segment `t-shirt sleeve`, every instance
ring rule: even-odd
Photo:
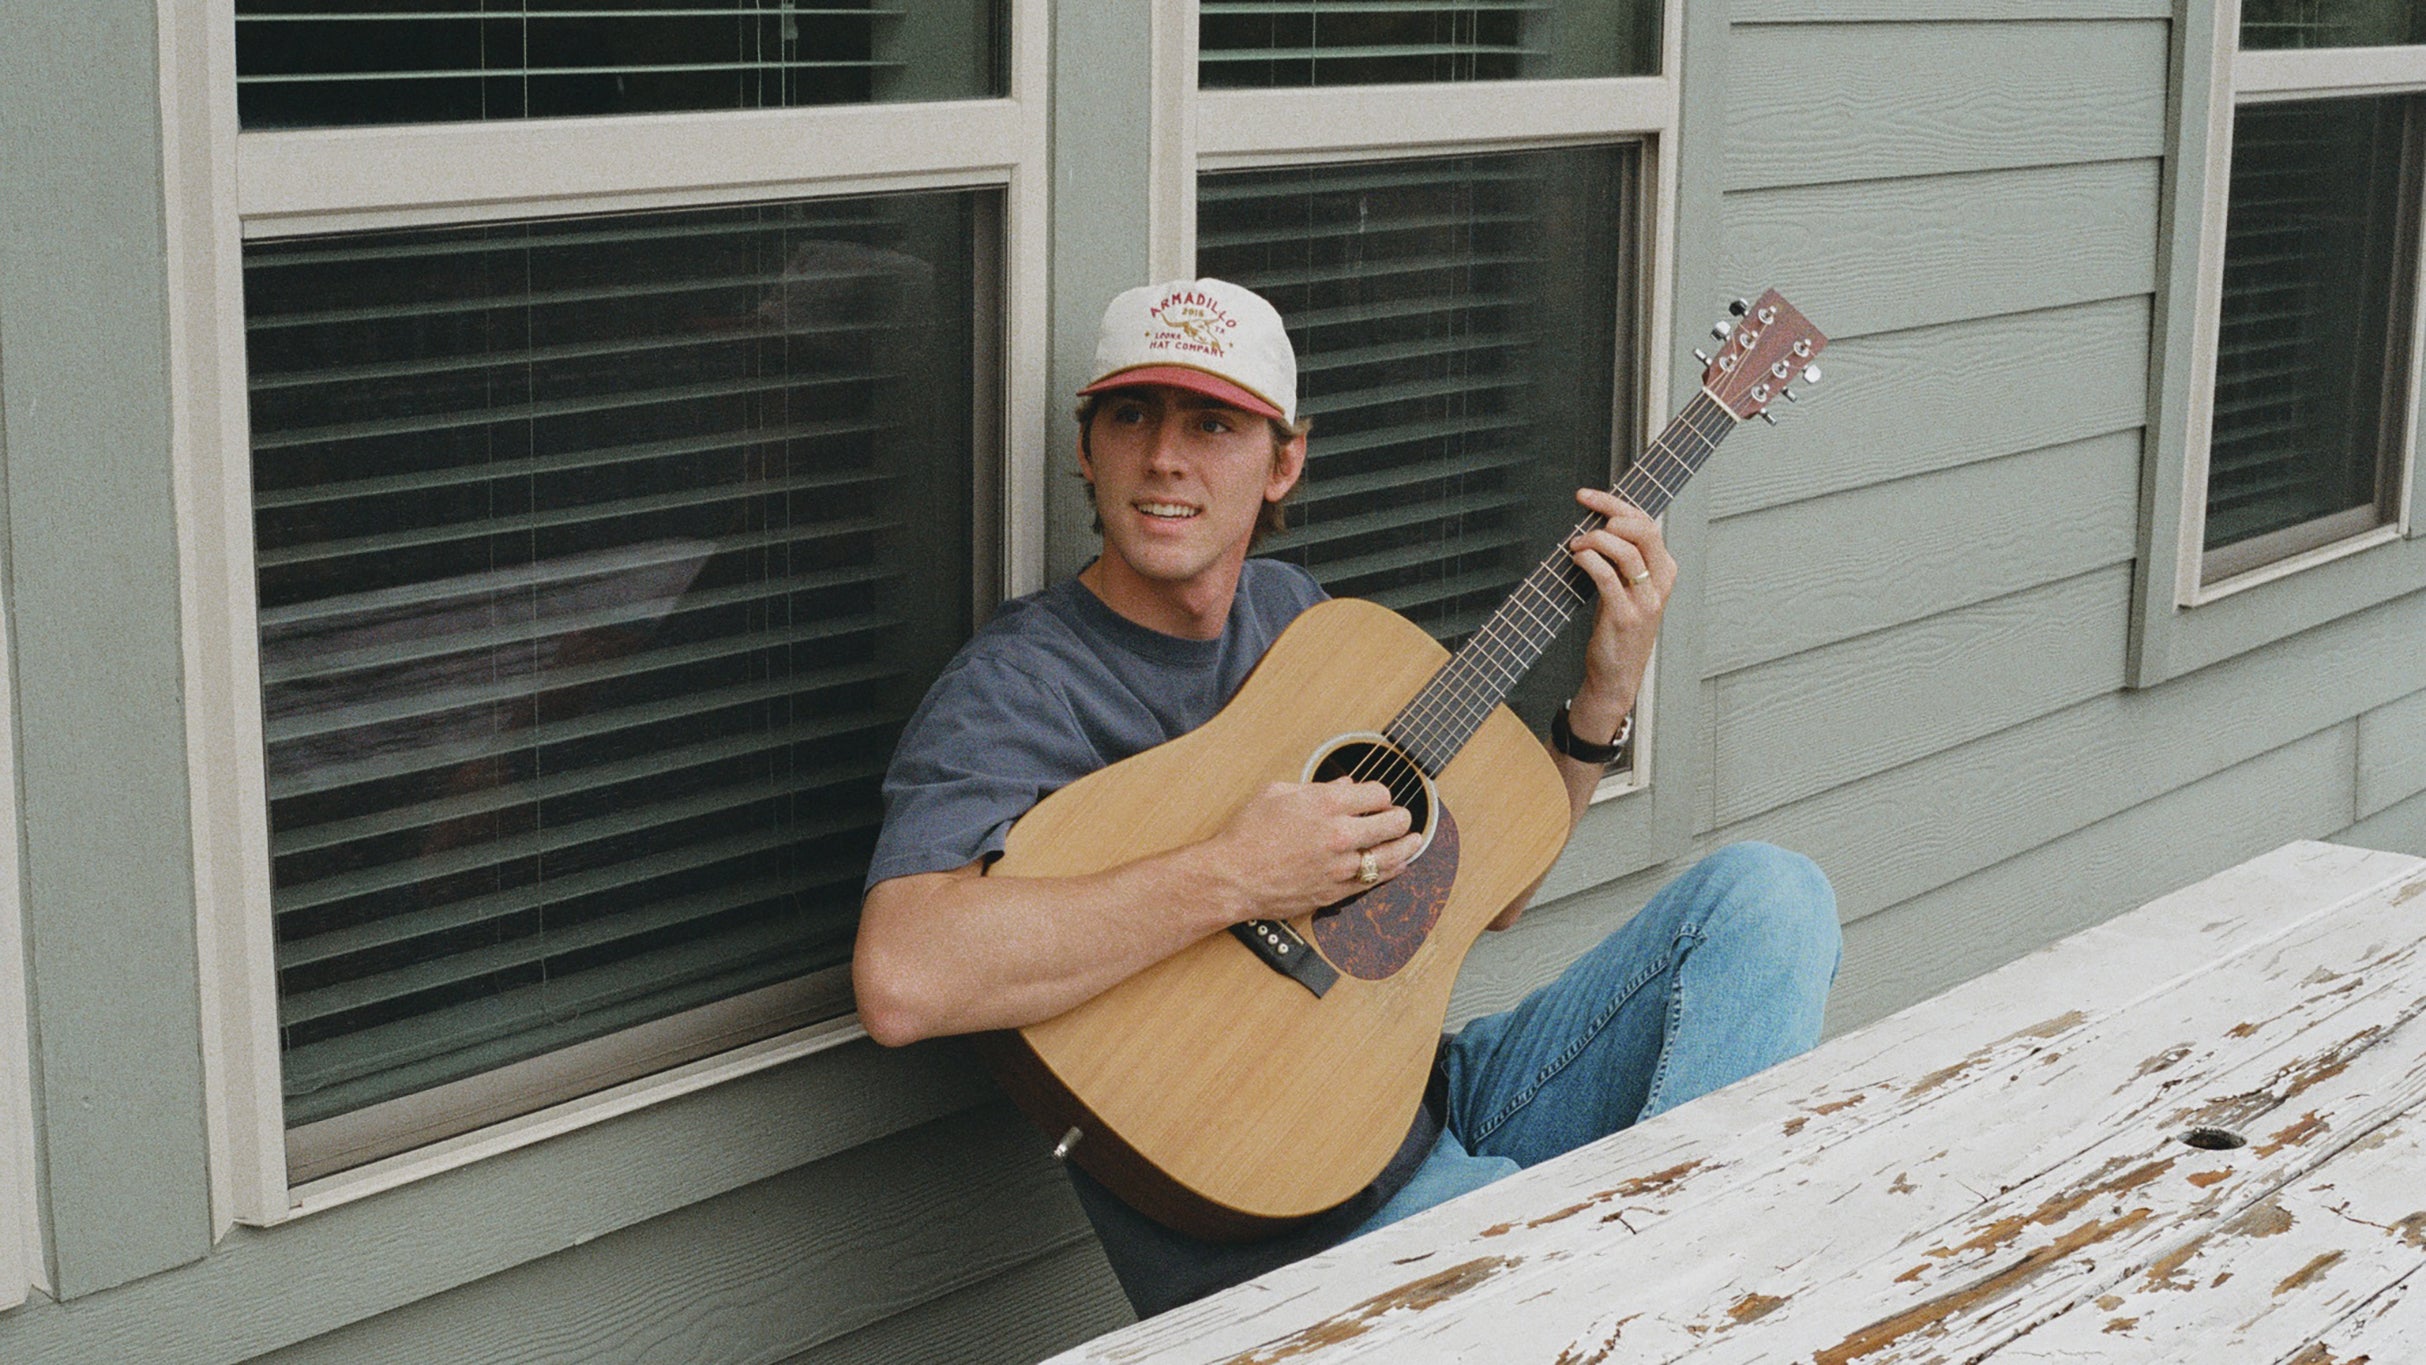
[[[962,661],[939,678],[907,725],[883,783],[885,816],[865,885],[897,877],[953,869],[1001,851],[1011,824],[1050,792],[1105,764],[1077,726],[1066,699],[1056,690],[1016,667],[983,658]]]

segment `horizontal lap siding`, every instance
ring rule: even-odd
[[[1052,1312],[1005,1335],[957,1330],[961,1350],[945,1351],[921,1330],[896,1359],[1033,1358],[1126,1323],[1130,1315],[1066,1185],[1020,1117],[995,1103],[959,1114],[698,1204],[263,1358],[265,1365],[396,1365],[438,1360],[534,1365],[851,1359],[853,1338],[883,1340],[895,1319],[942,1331],[933,1306],[984,1301],[986,1285],[1028,1283],[1040,1259],[1056,1271],[1050,1290]]]

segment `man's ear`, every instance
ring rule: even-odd
[[[1298,434],[1276,449],[1264,494],[1265,502],[1278,502],[1288,495],[1302,475],[1308,444],[1306,434]]]
[[[1090,455],[1088,435],[1085,424],[1082,422],[1077,435],[1076,446],[1078,469],[1081,478],[1092,487],[1094,479]]]

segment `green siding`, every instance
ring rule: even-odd
[[[2129,561],[2139,469],[2138,432],[2119,433],[1886,483],[1720,521],[1711,531],[1709,668],[1729,671]]]
[[[2024,24],[1926,25],[1893,34],[1891,55],[1882,53],[1884,35],[1875,24],[1743,26],[1734,33],[1728,60],[1733,99],[1728,131],[1727,186],[1734,189],[2154,157],[2164,152],[2164,86],[2144,78],[2165,64],[2167,23],[2049,22]]]
[[[2426,690],[2360,715],[2356,815],[2364,820],[2426,790]]]
[[[120,0],[61,6],[15,0],[0,8],[0,353],[4,353],[11,626],[14,631],[23,873],[50,1238],[60,1292],[78,1297],[194,1260],[209,1248],[197,988],[167,387],[167,291],[154,5]]]
[[[1069,1276],[1052,1287],[1064,1310],[1024,1333],[1027,1343],[1058,1348],[1125,1322],[1129,1316],[1065,1182],[1018,1115],[999,1102],[961,1113],[666,1215],[266,1357],[263,1365],[407,1365],[440,1359],[506,1365],[607,1365],[612,1362],[776,1360],[844,1342],[855,1333],[1021,1272],[1044,1258]],[[996,1339],[963,1323],[964,1346],[950,1353],[923,1342],[900,1359],[991,1358]]]
[[[1767,450],[1717,457],[1705,478],[1716,518],[2045,446],[2140,429],[2146,408],[2149,303],[2142,295],[2085,304],[1833,341],[1823,360],[1827,378],[1790,414],[1797,420]]]

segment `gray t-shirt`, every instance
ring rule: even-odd
[[[1009,826],[1043,797],[1082,776],[1192,730],[1220,711],[1288,623],[1325,594],[1305,571],[1275,560],[1249,559],[1222,636],[1210,641],[1167,636],[1117,615],[1075,578],[1004,605],[946,667],[908,724],[884,782],[886,814],[867,882],[956,868],[1001,852]],[[1342,1206],[1278,1237],[1246,1244],[1215,1244],[1186,1237],[1138,1214],[1073,1166],[1073,1183],[1131,1303],[1142,1316],[1162,1311],[1334,1245],[1361,1226],[1413,1173],[1439,1134],[1438,1105],[1429,1098],[1400,1150],[1376,1181]]]

